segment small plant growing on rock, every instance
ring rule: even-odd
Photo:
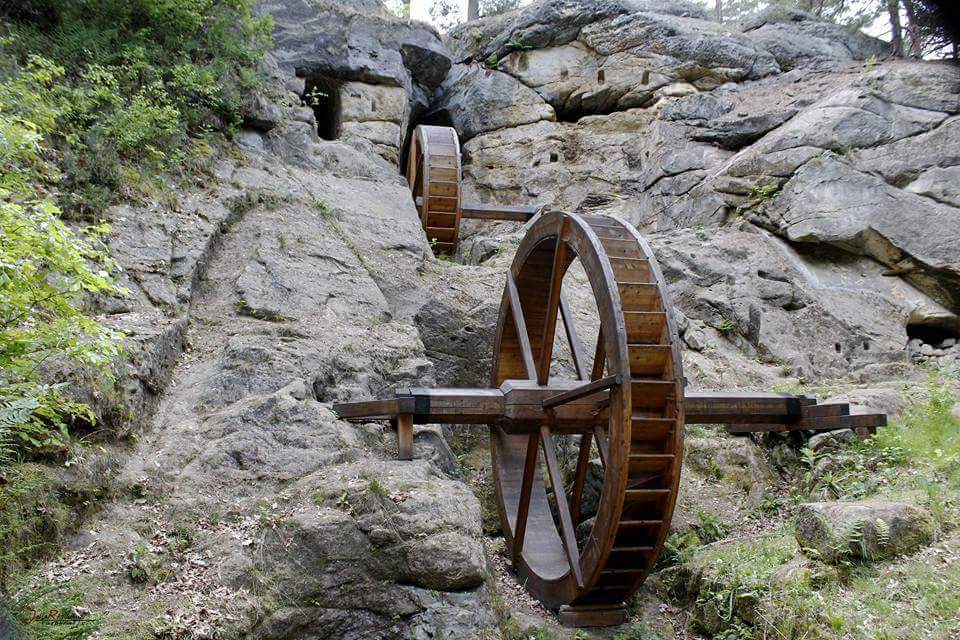
[[[723,318],[716,324],[715,328],[722,333],[729,333],[733,331],[736,327],[734,322],[728,318]]]
[[[387,495],[387,491],[385,487],[379,480],[375,479],[371,479],[368,484],[368,489],[369,493],[377,497],[383,497]]]
[[[511,39],[506,45],[507,49],[511,51],[516,51],[531,50],[533,47],[527,44],[520,40],[516,39]]]

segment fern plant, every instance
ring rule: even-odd
[[[878,546],[881,550],[886,549],[890,543],[890,528],[887,522],[880,518],[876,518],[874,525],[876,534],[876,538]]]

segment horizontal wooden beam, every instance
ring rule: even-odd
[[[495,204],[465,203],[461,205],[461,218],[523,222],[530,220],[539,212],[541,207],[534,205],[520,206]],[[417,208],[422,207],[423,199],[419,197],[415,200]]]
[[[554,433],[584,433],[592,430],[592,425],[605,422],[608,415],[607,397],[590,398],[622,382],[614,375],[586,384],[578,380],[551,380],[550,385],[541,386],[530,380],[510,380],[499,389],[479,388],[455,389],[413,389],[398,391],[395,398],[336,404],[332,407],[340,418],[353,421],[393,420],[402,414],[410,414],[414,424],[496,424],[509,433],[532,433],[546,423]],[[739,392],[735,393],[687,392],[684,399],[685,419],[686,424],[724,424],[732,434],[776,430],[824,430],[844,428],[871,428],[887,424],[883,414],[848,415],[850,406],[841,403],[820,405],[811,396],[776,393]]]

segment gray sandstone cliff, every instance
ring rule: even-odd
[[[960,333],[960,119],[960,80],[956,68],[934,63],[882,62],[883,44],[800,15],[766,14],[736,30],[710,22],[698,6],[677,0],[552,0],[457,30],[446,43],[429,27],[397,21],[373,1],[265,0],[260,8],[276,17],[275,50],[265,65],[273,90],[252,100],[238,149],[217,151],[208,182],[182,192],[178,202],[116,208],[111,250],[123,266],[132,296],[109,317],[131,337],[127,392],[136,411],[156,407],[155,419],[121,471],[121,496],[84,528],[52,575],[99,582],[94,608],[121,611],[120,627],[213,630],[233,627],[259,638],[497,638],[478,502],[439,428],[417,430],[415,462],[397,462],[392,435],[381,425],[350,425],[333,416],[331,401],[372,398],[408,385],[483,385],[487,378],[495,314],[520,225],[470,226],[458,266],[433,258],[399,169],[411,129],[420,121],[451,122],[462,135],[468,195],[484,202],[525,203],[624,216],[648,235],[672,289],[684,336],[690,387],[758,388],[805,379],[874,383],[909,374],[911,351],[919,358],[957,359],[943,341]],[[165,569],[166,581],[148,587],[129,580],[131,565]],[[173,554],[179,526],[198,531],[189,553]],[[585,326],[593,313],[583,290],[572,300],[579,323]],[[747,442],[727,456],[753,468],[757,454]]]

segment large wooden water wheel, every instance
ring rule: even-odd
[[[646,578],[662,548],[674,508],[681,469],[684,390],[676,328],[666,310],[672,309],[661,274],[647,245],[631,226],[611,217],[550,213],[538,219],[521,243],[509,275],[497,331],[492,382],[495,388],[512,381],[530,380],[549,388],[557,316],[563,319],[575,367],[581,380],[605,388],[605,405],[594,420],[565,419],[557,403],[538,431],[523,435],[496,426],[491,441],[494,476],[503,531],[516,569],[527,589],[548,606],[594,607],[606,610],[620,606]],[[599,319],[597,346],[591,363],[587,361],[562,293],[563,276],[573,261],[578,258],[595,298]],[[597,513],[584,545],[578,546],[575,533],[587,469],[594,445],[603,464],[603,483]],[[555,435],[579,433],[579,456],[568,488],[557,462]],[[543,448],[551,490],[536,471],[538,448]],[[554,525],[554,512],[558,514],[559,528]]]
[[[400,458],[413,458],[413,424],[490,424],[492,464],[500,518],[510,557],[521,583],[546,606],[559,610],[562,623],[577,626],[615,624],[625,620],[625,604],[649,574],[664,545],[676,501],[681,469],[684,424],[727,424],[729,432],[825,430],[855,428],[870,432],[887,421],[879,414],[851,415],[847,403],[819,405],[812,396],[759,392],[685,392],[676,326],[664,280],[648,245],[632,226],[614,217],[547,212],[533,222],[508,271],[498,320],[490,389],[413,389],[398,391],[394,398],[337,404],[334,409],[342,419],[362,421],[389,419],[397,429]],[[596,313],[596,345],[591,359],[576,328],[563,290],[566,274],[575,261],[591,293]],[[585,483],[593,459],[601,463],[602,486],[589,514],[584,508]],[[557,325],[562,320],[574,376],[554,376],[564,368],[554,349]],[[577,450],[569,465],[562,465],[560,451]]]
[[[427,125],[418,125],[412,136],[405,174],[427,238],[436,254],[453,255],[458,248],[461,219],[472,219],[526,222],[536,214],[539,208],[535,206],[519,206],[466,203],[462,202],[462,175],[460,142],[456,130],[450,127]]]

